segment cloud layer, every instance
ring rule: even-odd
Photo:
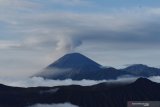
[[[98,80],[100,81],[92,80],[85,80],[85,79],[80,81],[70,80],[72,79],[60,80],[56,80],[44,79],[40,77],[34,77],[32,78],[21,79],[7,78],[0,78],[0,84],[3,84],[8,86],[25,87],[30,87],[47,86],[47,87],[62,86],[75,85],[88,86],[95,85],[103,82],[110,83],[115,83],[113,82],[121,83],[125,82],[129,83],[133,82],[138,78],[136,77],[128,77],[130,78],[124,77],[119,77],[118,79],[114,80]],[[156,82],[160,83],[160,76],[152,76],[154,77],[150,77],[149,79]],[[50,91],[54,91],[56,90],[52,90]]]
[[[65,103],[63,104],[36,104],[32,106],[28,106],[31,107],[79,107],[74,105],[73,105],[69,103]]]
[[[91,80],[90,80],[74,81],[70,79],[64,80],[56,80],[44,79],[40,77],[32,77],[34,78],[19,79],[4,78],[0,78],[0,83],[6,85],[10,86],[23,87],[32,87],[43,86],[47,86],[51,87],[56,86],[71,85],[75,85],[88,86],[97,84],[102,82],[106,82],[106,80],[97,81]]]

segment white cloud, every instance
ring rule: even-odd
[[[29,0],[0,0],[0,5],[1,7],[0,8],[4,8],[8,9],[6,8],[18,9],[22,9],[33,8],[38,6],[38,3],[32,2]]]
[[[4,78],[0,78],[0,83],[6,85],[10,86],[23,87],[32,87],[43,86],[47,86],[51,87],[56,86],[71,85],[75,85],[88,86],[94,85],[102,82],[106,82],[106,80],[97,81],[91,80],[87,80],[75,81],[70,79],[62,80],[56,80],[44,79],[40,77],[32,77],[34,78],[19,79]]]
[[[31,107],[79,107],[77,106],[69,103],[66,103],[62,104],[36,104],[32,106],[28,106]]]
[[[130,83],[135,81],[138,77],[119,77],[118,79],[114,80],[97,80],[99,81],[93,80],[84,80],[86,79],[78,81],[69,79],[63,80],[58,80],[44,79],[40,77],[34,77],[32,78],[18,78],[20,79],[14,78],[0,78],[0,84],[3,84],[8,86],[25,87],[32,87],[45,86],[49,87],[60,86],[77,85],[84,86],[90,86],[105,82],[108,83],[116,83],[114,82],[121,83]],[[155,76],[147,78],[155,82],[160,83],[160,76]],[[54,92],[58,90],[59,89],[56,89],[52,90],[48,90],[45,92]]]
[[[10,48],[19,47],[20,45],[20,44],[13,41],[8,41],[0,40],[0,49],[6,49]]]
[[[153,76],[149,78],[151,79],[150,80],[154,81],[155,82],[160,83],[160,76]]]

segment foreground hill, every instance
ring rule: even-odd
[[[127,84],[112,84],[102,83],[97,85],[91,86],[80,86],[74,85],[68,86],[48,87],[25,88],[10,87],[8,86],[0,85],[0,107],[24,107],[35,104],[39,103],[43,104],[62,103],[69,102],[75,105],[77,105],[81,107],[126,107],[127,103],[127,101],[159,101],[160,99],[160,84],[156,83],[144,78],[139,78],[139,79],[134,82],[135,83]]]

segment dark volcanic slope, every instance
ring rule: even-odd
[[[140,78],[135,82],[128,85],[107,85],[103,83],[97,85],[85,87],[73,85],[71,86],[63,86],[48,88],[36,87],[38,88],[19,88],[9,87],[2,85],[0,85],[0,107],[24,107],[30,105],[32,105],[38,103],[48,104],[55,103],[60,103],[69,102],[73,104],[78,105],[81,107],[126,107],[127,101],[145,101],[143,100],[148,101],[150,100],[155,101],[159,101],[160,99],[160,84],[156,83],[144,78]]]
[[[94,80],[113,79],[115,79],[121,76],[128,76],[145,77],[156,76],[160,75],[160,69],[141,64],[135,64],[123,69],[116,69],[111,67],[109,68],[105,68],[103,67],[99,64],[85,56],[79,53],[69,53],[71,54],[67,54],[62,57],[55,62],[49,65],[49,66],[42,70],[43,71],[33,76],[36,76],[41,77],[49,79],[58,79],[62,80],[67,79],[80,80],[85,79]]]
[[[42,71],[41,73],[35,75],[35,76],[39,76],[44,78],[55,79],[60,79],[75,78],[75,75],[77,75],[82,73],[90,72],[90,73],[92,72],[101,70],[101,65],[97,63],[83,55],[79,53],[69,53],[71,54],[67,54],[62,57],[47,67],[43,70]],[[82,78],[84,79],[86,78],[84,77]],[[80,77],[80,75],[79,76],[81,79],[82,77]]]
[[[69,53],[71,54],[67,54],[62,57],[58,60],[47,67],[48,68],[55,68],[53,67],[61,68],[75,68],[73,69],[85,68],[87,66],[89,67],[87,68],[92,67],[93,67],[92,70],[96,70],[100,69],[100,67],[101,65],[92,60],[85,56],[79,53]]]
[[[125,71],[121,71],[114,68],[101,68],[103,67],[99,64],[90,59],[83,55],[79,53],[70,53],[72,54],[67,54],[62,57],[55,62],[50,65],[43,70],[42,71],[41,73],[35,75],[33,76],[37,76],[49,79],[60,79],[62,80],[70,78],[70,79],[77,80],[87,79],[92,80],[96,80],[111,79],[115,79],[120,76],[125,75],[131,75],[131,73]]]

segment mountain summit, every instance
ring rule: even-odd
[[[42,70],[43,71],[35,76],[38,76],[51,79],[65,79],[69,78],[74,79],[86,79],[86,76],[92,76],[91,73],[99,71],[102,69],[100,64],[99,64],[85,56],[79,53],[69,53],[71,54],[67,54],[62,57],[53,63],[49,65],[49,66]]]
[[[79,53],[69,53],[71,54],[67,54],[62,57],[55,62],[48,66],[47,68],[62,68],[60,69],[64,68],[65,70],[65,68],[78,69],[85,69],[83,68],[93,70],[99,70],[101,66],[101,65],[97,63],[85,56]]]
[[[130,75],[130,73],[120,71],[114,68],[107,68],[103,67],[99,64],[85,56],[79,53],[69,53],[71,54],[67,54],[62,57],[42,70],[42,72],[34,76],[37,76],[49,79],[58,79],[62,80],[67,79],[80,80],[84,79],[93,80],[98,80],[111,79],[115,79],[120,76],[126,75]]]

